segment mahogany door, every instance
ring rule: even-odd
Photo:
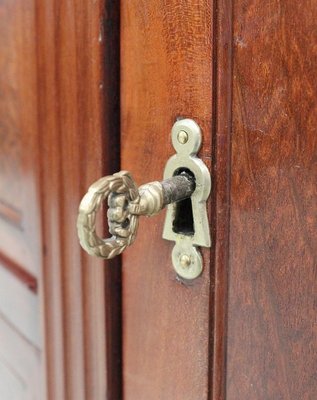
[[[170,256],[173,244],[161,238],[164,215],[142,221],[136,243],[124,253],[122,274],[123,300],[123,399],[237,400],[317,399],[316,263],[317,191],[317,88],[314,76],[317,66],[317,4],[313,2],[238,0],[200,1],[150,1],[121,2],[121,167],[132,172],[139,183],[159,178],[165,162],[173,152],[169,137],[170,128],[178,117],[191,117],[199,123],[203,132],[203,145],[199,156],[210,166],[213,185],[208,207],[213,246],[204,252],[204,270],[202,276],[189,285],[178,280],[172,268]]]
[[[0,6],[0,299],[0,400],[78,400],[118,398],[116,365],[120,349],[118,327],[110,320],[108,309],[116,316],[118,292],[115,285],[119,275],[117,266],[107,270],[101,261],[87,256],[80,250],[76,230],[76,223],[79,200],[91,181],[118,168],[119,138],[118,88],[119,80],[118,6],[109,1],[2,0]]]
[[[108,0],[1,0],[0,9],[0,398],[6,400],[42,399],[57,400],[313,400],[317,398],[316,278],[317,162],[317,92],[315,74],[317,66],[317,5],[312,2],[241,0],[134,0],[115,2]],[[87,255],[80,249],[76,229],[78,205],[89,185],[100,177],[122,169],[130,171],[138,184],[161,179],[165,163],[174,152],[170,138],[171,126],[179,118],[193,118],[202,128],[203,142],[199,155],[211,171],[212,189],[208,202],[208,216],[212,242],[211,249],[202,249],[204,267],[202,275],[191,283],[177,278],[171,264],[172,243],[162,239],[164,215],[141,219],[136,242],[119,258],[105,262]],[[100,214],[100,231],[107,229]]]

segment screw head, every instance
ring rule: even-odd
[[[177,136],[177,139],[179,143],[183,144],[187,143],[188,139],[188,133],[183,130],[179,131],[179,132]]]
[[[187,254],[183,254],[182,256],[181,254],[179,261],[182,268],[187,268],[189,267],[191,263],[191,259],[190,258]]]

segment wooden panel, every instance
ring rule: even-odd
[[[21,336],[11,325],[7,323],[3,315],[0,314],[0,343],[5,345],[0,345],[0,395],[2,400],[40,400],[44,398],[40,395],[43,391],[41,376],[40,352]]]
[[[316,321],[316,295],[317,291],[316,270],[317,209],[316,198],[317,166],[316,162],[317,142],[317,89],[315,75],[317,67],[316,30],[317,6],[315,2],[294,2],[290,0],[264,2],[257,0],[236,0],[234,11],[234,59],[233,128],[231,206],[227,370],[227,399],[262,400],[280,399],[299,400],[317,399],[316,369],[317,361]]]
[[[118,298],[120,294],[120,270],[116,266],[106,270],[103,262],[87,255],[80,248],[76,230],[77,213],[80,200],[93,181],[118,168],[116,162],[119,149],[118,97],[118,3],[110,1],[37,1],[37,34],[39,70],[39,122],[41,132],[46,132],[41,137],[41,163],[42,171],[44,243],[45,247],[43,279],[44,283],[44,303],[46,334],[46,350],[48,381],[48,400],[119,399],[120,385],[119,362],[116,358],[120,348],[120,312]]]
[[[215,71],[213,85],[215,89],[214,94],[214,114],[213,118],[214,126],[212,148],[212,167],[211,220],[211,228],[213,232],[213,241],[211,263],[214,267],[212,278],[212,286],[210,303],[212,307],[210,311],[211,317],[210,329],[209,333],[211,342],[210,357],[212,364],[210,371],[209,398],[213,400],[226,400],[226,345],[228,284],[229,241],[230,221],[230,163],[231,141],[232,89],[232,0],[218,0],[215,16],[215,35],[217,39],[214,44],[215,48]]]
[[[40,312],[38,296],[31,291],[19,280],[6,269],[3,269],[0,261],[0,311],[6,318],[22,335],[39,348],[41,348],[40,321]]]
[[[39,218],[38,174],[37,113],[36,57],[35,26],[35,9],[33,0],[16,0],[12,1],[0,1],[0,34],[1,38],[0,49],[1,56],[0,61],[0,161],[0,251],[7,257],[11,259],[11,264],[21,266],[35,276],[40,273]]]
[[[0,2],[0,92],[0,258],[1,262],[0,307],[4,315],[21,336],[41,347],[38,331],[38,311],[37,279],[44,317],[47,384],[47,399],[118,399],[120,395],[120,267],[118,262],[105,274],[103,263],[83,255],[77,239],[76,220],[79,201],[93,180],[118,168],[119,138],[119,29],[119,5],[109,1],[75,1],[5,0]],[[34,376],[40,381],[41,376],[38,369],[30,368],[27,385],[34,385]],[[24,392],[25,398],[35,400],[35,390]],[[19,362],[11,345],[12,366]],[[43,246],[40,242],[42,216]],[[33,357],[21,350],[23,357]],[[41,272],[42,256],[45,264]],[[1,390],[8,390],[8,386],[1,386]],[[7,372],[8,383],[12,376]],[[0,336],[4,333],[0,324]]]
[[[121,52],[122,136],[122,168],[133,172],[133,176],[139,184],[162,178],[165,163],[173,153],[170,137],[171,127],[178,117],[194,118],[202,128],[204,141],[200,156],[209,166],[211,161],[212,91],[212,1],[177,2],[137,1],[122,2]],[[205,269],[203,275],[192,284],[181,283],[176,277],[171,264],[172,243],[162,239],[164,212],[159,216],[141,221],[136,242],[123,254],[123,372],[124,398],[128,400],[157,399],[206,400],[208,395],[209,363],[210,267],[210,250],[204,250]]]
[[[36,13],[34,0],[2,0],[0,6],[0,177],[0,340],[2,344],[0,349],[1,377],[0,397],[4,399],[16,398],[21,400],[40,399],[43,392],[43,375],[41,369],[42,339],[40,317],[40,302],[37,290],[41,275],[41,259],[42,255],[41,240],[39,182],[39,157],[37,116],[37,75],[35,21]]]

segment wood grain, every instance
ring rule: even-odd
[[[227,399],[262,400],[280,399],[295,400],[311,400],[317,397],[316,367],[317,363],[316,317],[317,313],[316,304],[317,283],[316,276],[316,234],[317,211],[316,196],[317,166],[316,162],[317,146],[317,89],[315,75],[317,64],[317,53],[316,49],[317,31],[316,25],[317,7],[315,2],[270,1],[265,3],[255,0],[236,0],[234,8],[234,38],[233,139],[232,145],[229,292],[228,304]]]
[[[0,235],[0,309],[0,356],[0,395],[6,396],[15,381],[16,397],[53,400],[120,400],[207,400],[312,400],[317,398],[316,281],[317,89],[315,75],[317,64],[317,6],[312,2],[242,0],[144,1],[121,2],[121,62],[119,52],[119,32],[120,2],[72,0],[2,0],[0,4]],[[173,152],[170,140],[170,130],[176,118],[194,118],[203,130],[203,145],[200,155],[211,169],[213,186],[208,208],[213,243],[212,248],[203,251],[204,274],[191,284],[178,280],[172,268],[170,255],[173,244],[161,239],[164,215],[141,221],[137,242],[123,255],[123,344],[121,340],[121,280],[120,261],[106,265],[80,251],[75,227],[78,203],[90,184],[101,176],[118,170],[120,147],[123,168],[131,171],[138,184],[162,178],[164,165]],[[41,338],[38,329],[38,303],[42,306],[45,359],[43,363]],[[119,113],[119,61],[121,65],[121,144]],[[45,382],[41,374],[46,371],[47,393],[40,392]]]
[[[40,375],[39,368],[31,371],[42,386],[41,398],[56,400],[87,399],[120,399],[120,363],[121,339],[120,328],[120,266],[118,262],[105,272],[103,263],[86,256],[81,252],[76,233],[76,217],[80,199],[93,181],[103,175],[118,169],[119,139],[119,5],[109,1],[104,2],[66,1],[0,1],[0,56],[0,238],[1,312],[17,331],[41,350],[44,342],[45,358]],[[40,302],[42,306],[42,323],[45,340],[39,336]],[[12,360],[15,360],[14,346],[10,346]],[[46,394],[44,390],[45,374],[47,385]],[[28,387],[23,396],[30,396]],[[29,290],[31,284],[34,294]]]
[[[35,28],[35,19],[36,13],[34,0],[19,0],[9,1],[5,0],[0,2],[0,179],[0,326],[1,398],[40,399],[44,382],[41,373],[43,365],[43,353],[40,311],[40,299],[37,293],[37,288],[40,283],[42,250],[41,245],[40,203],[39,184],[39,153],[37,115],[37,74]]]
[[[42,208],[44,251],[43,279],[44,283],[44,310],[46,335],[47,399],[57,400],[117,399],[120,388],[119,362],[117,358],[120,353],[120,310],[116,302],[120,291],[118,266],[106,271],[103,262],[87,255],[81,250],[77,236],[76,223],[79,202],[92,182],[117,168],[116,159],[119,150],[118,119],[119,92],[118,87],[119,58],[118,53],[118,6],[110,1],[51,1],[45,2],[38,0],[37,5],[37,22],[39,117],[40,130],[44,133],[41,137],[42,196],[43,202]]]
[[[2,39],[0,43],[0,175],[0,251],[36,279],[40,273],[41,265],[40,234],[40,221],[39,216],[40,202],[39,191],[38,146],[36,72],[36,44],[34,40],[35,30],[35,5],[34,0],[2,1],[0,5],[0,35]]]
[[[212,158],[212,166],[213,188],[211,195],[211,231],[213,235],[213,242],[211,258],[211,264],[213,268],[212,282],[210,294],[210,302],[211,306],[210,315],[211,320],[209,333],[210,337],[210,357],[211,363],[209,389],[209,398],[213,400],[226,400],[226,367],[227,341],[227,309],[228,291],[229,259],[230,211],[230,188],[232,111],[232,35],[233,7],[232,0],[218,0],[216,6],[214,28],[216,39],[214,43],[214,96]]]
[[[179,2],[175,1],[136,1],[122,2],[121,39],[121,92],[122,96],[121,109],[122,134],[121,139],[122,167],[133,172],[133,176],[139,184],[162,178],[165,163],[173,153],[170,137],[170,130],[177,118],[186,117],[195,119],[203,130],[203,144],[200,156],[209,166],[211,159],[212,98],[212,56],[213,26],[212,3],[208,1]],[[204,251],[205,270],[202,276],[189,286],[177,280],[171,264],[171,252],[173,244],[162,239],[164,214],[141,221],[136,242],[123,254],[123,393],[126,400],[158,399],[207,400],[209,376],[209,358],[210,270],[210,249]]]

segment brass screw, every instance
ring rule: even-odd
[[[183,144],[187,143],[188,139],[188,134],[184,130],[180,130],[177,136],[177,138],[179,143]]]
[[[184,269],[189,267],[191,263],[191,259],[190,258],[187,254],[182,254],[184,255],[181,255],[179,260],[180,262],[181,267],[184,268]]]

